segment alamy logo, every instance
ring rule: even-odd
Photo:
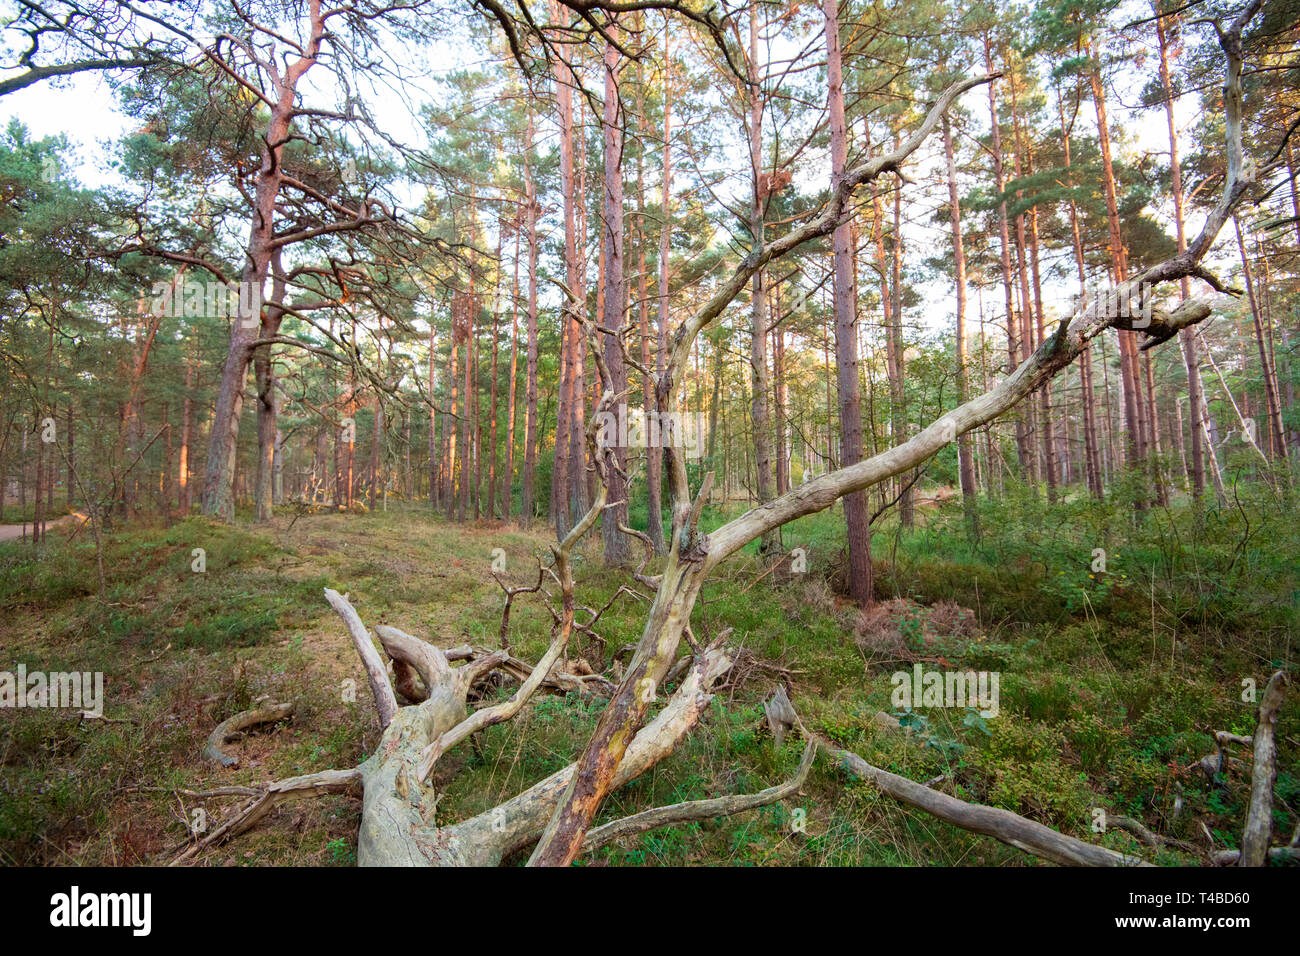
[[[671,448],[682,451],[686,458],[699,459],[702,453],[702,439],[705,427],[703,413],[687,414],[672,412],[645,411],[639,408],[629,410],[626,404],[619,404],[617,413],[606,411],[597,413],[597,445],[601,448],[637,449],[656,448]]]
[[[999,698],[1000,672],[983,672],[925,671],[918,662],[912,672],[900,671],[891,675],[891,683],[894,687],[890,701],[896,709],[905,710],[921,707],[939,707],[956,708],[977,707],[982,718],[995,718],[1000,711]]]
[[[259,325],[262,303],[262,293],[260,285],[248,282],[226,284],[216,280],[201,281],[189,279],[182,283],[168,282],[153,283],[151,310],[154,315],[175,318],[186,317],[243,318],[240,325],[248,330]]]
[[[103,715],[103,672],[59,672],[27,671],[26,665],[20,664],[15,672],[0,671],[0,708],[57,708],[80,709],[85,717],[97,718]]]
[[[81,893],[78,886],[73,885],[69,893],[56,893],[51,898],[50,924],[54,927],[74,928],[79,927],[130,927],[136,937],[148,936],[151,931],[151,893]]]

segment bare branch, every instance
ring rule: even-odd
[[[603,825],[588,832],[582,844],[582,853],[589,853],[618,839],[666,826],[730,815],[772,804],[797,792],[806,780],[813,764],[818,748],[816,740],[809,740],[796,773],[791,779],[779,785],[748,795],[735,795],[685,802],[640,812]]]
[[[1063,865],[1102,866],[1146,866],[1141,859],[1091,844],[1059,833],[1043,825],[1002,809],[964,802],[906,778],[872,766],[855,753],[841,749],[814,735],[821,748],[854,775],[871,782],[886,794],[965,830],[986,835],[1038,857]]]
[[[381,728],[387,728],[398,709],[392,686],[385,667],[363,623],[345,595],[340,595],[337,591],[327,588],[323,590],[326,599],[344,622],[365,668],[375,700]]]

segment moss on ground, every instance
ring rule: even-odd
[[[764,729],[761,702],[778,681],[786,681],[806,723],[877,765],[965,798],[1004,807],[1077,836],[1168,863],[1198,863],[1208,829],[1219,848],[1236,846],[1248,794],[1248,765],[1208,782],[1195,767],[1217,730],[1252,733],[1255,707],[1242,699],[1244,679],[1261,688],[1273,669],[1292,666],[1300,607],[1300,525],[1293,504],[1259,493],[1226,510],[1134,509],[1073,499],[1053,506],[1013,490],[1005,499],[982,503],[983,538],[969,541],[956,500],[924,510],[914,530],[883,524],[874,535],[878,608],[865,615],[838,595],[843,563],[838,514],[813,516],[784,529],[787,545],[808,546],[809,572],[778,579],[750,552],[728,562],[705,588],[692,624],[700,640],[729,627],[744,653],[702,725],[674,755],[607,801],[603,819],[661,804],[761,789],[793,773],[800,757],[798,738],[778,748]],[[133,525],[105,536],[105,591],[98,597],[94,545],[85,532],[55,531],[40,555],[19,543],[0,544],[0,669],[104,671],[107,720],[81,720],[65,711],[0,710],[0,863],[148,863],[182,840],[197,808],[218,815],[229,801],[196,802],[178,791],[246,784],[360,762],[379,737],[360,666],[320,589],[346,590],[367,624],[391,623],[441,644],[495,644],[503,599],[489,572],[494,549],[505,551],[507,578],[529,580],[548,551],[545,527],[527,532],[486,521],[458,527],[414,505],[370,514],[279,517],[268,527],[224,526],[193,518],[167,525]],[[1031,864],[1024,854],[907,809],[820,759],[801,795],[763,810],[649,833],[603,849],[586,864],[873,865]],[[546,696],[445,757],[437,771],[440,819],[454,820],[486,809],[574,759],[599,714],[598,703]],[[210,864],[354,864],[358,801],[330,796],[281,809],[256,830],[206,855]],[[986,720],[973,708],[900,709],[889,676],[919,661],[927,668],[999,672],[1000,713]],[[231,746],[240,767],[222,771],[197,759],[204,739],[218,721],[266,698],[298,702],[293,721],[261,729]],[[1300,694],[1292,694],[1281,715],[1275,832],[1289,835],[1300,816]],[[512,611],[512,645],[518,656],[535,660],[547,645],[550,614],[524,596]],[[1091,833],[1096,809],[1132,816],[1191,849],[1150,852],[1123,832]],[[640,635],[646,603],[624,595],[601,619],[606,655]],[[602,607],[625,579],[603,570],[596,541],[576,563],[583,604]],[[708,509],[713,527],[739,509]],[[901,729],[882,727],[880,711],[902,719]],[[1106,550],[1106,572],[1094,571],[1095,548]],[[206,571],[193,571],[195,548],[205,551]],[[572,652],[596,657],[600,647],[584,643]]]

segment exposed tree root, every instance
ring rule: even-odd
[[[223,788],[210,795],[252,796],[224,822],[185,848],[170,864],[189,863],[205,850],[247,831],[285,799],[322,793],[359,792],[363,801],[357,860],[362,865],[493,865],[539,838],[576,768],[572,764],[490,811],[444,828],[434,820],[436,795],[421,782],[421,770],[431,753],[438,754],[477,730],[515,716],[530,695],[543,686],[567,640],[563,630],[511,699],[465,717],[466,697],[475,679],[513,659],[502,650],[476,656],[466,648],[453,652],[468,663],[453,669],[445,652],[398,629],[381,625],[374,629],[405,687],[423,698],[419,703],[398,708],[388,674],[366,629],[345,596],[327,590],[327,598],[344,621],[367,670],[381,715],[390,700],[394,709],[376,751],[359,768],[310,774],[274,783],[261,790]],[[718,641],[700,654],[662,709],[631,741],[614,783],[620,787],[668,756],[708,709],[714,686],[731,665],[731,659]],[[729,797],[661,808],[613,822],[594,835],[593,848],[625,835],[676,822],[738,812],[771,803],[795,791],[806,778],[811,755],[807,753],[794,779],[754,795]]]
[[[238,765],[239,759],[225,753],[222,746],[243,730],[249,727],[281,720],[291,715],[294,710],[294,703],[290,702],[244,711],[233,716],[220,723],[210,734],[202,751],[202,758],[218,763],[224,767],[233,767]]]

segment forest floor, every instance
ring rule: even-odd
[[[942,497],[915,531],[886,526],[874,536],[879,604],[865,615],[837,595],[839,515],[814,516],[786,529],[786,547],[806,547],[810,571],[779,580],[750,553],[736,557],[706,587],[693,623],[700,641],[732,627],[738,663],[703,722],[673,756],[608,800],[605,818],[675,801],[763,789],[792,775],[803,744],[792,734],[778,750],[764,726],[761,702],[781,680],[805,723],[880,766],[968,800],[1005,807],[1073,835],[1165,863],[1202,863],[1210,851],[1237,846],[1248,797],[1249,755],[1212,781],[1196,769],[1218,730],[1252,734],[1256,705],[1240,698],[1245,678],[1262,688],[1274,668],[1293,667],[1300,597],[1294,505],[1264,499],[1206,514],[1152,512],[1139,526],[1121,509],[1035,503],[1029,497],[989,504],[979,545],[965,541],[959,501]],[[104,672],[104,720],[50,709],[0,709],[0,864],[143,864],[164,861],[203,812],[214,821],[237,800],[195,801],[184,793],[357,765],[380,734],[362,669],[341,624],[323,601],[322,587],[347,592],[365,624],[390,623],[442,645],[496,646],[503,597],[489,573],[495,548],[504,550],[509,581],[533,580],[550,538],[544,525],[526,532],[488,520],[456,526],[420,506],[391,505],[387,513],[278,516],[270,527],[222,526],[199,519],[132,525],[105,535],[106,593],[97,599],[94,545],[87,534],[55,529],[41,556],[19,542],[0,544],[0,669]],[[1032,857],[908,809],[821,759],[799,796],[763,810],[650,833],[604,848],[587,864],[876,865],[1033,864]],[[446,756],[435,776],[442,822],[481,812],[573,760],[594,724],[601,703],[548,695]],[[206,865],[354,863],[360,801],[330,795],[285,806],[247,834],[200,857]],[[986,719],[970,708],[898,709],[889,676],[922,667],[998,672],[999,713]],[[1300,816],[1300,693],[1292,692],[1280,717],[1275,839],[1285,843]],[[296,702],[293,719],[256,730],[225,748],[240,764],[226,770],[199,759],[206,737],[220,721],[267,699]],[[548,643],[549,614],[524,594],[511,615],[513,651],[535,661]],[[600,608],[628,578],[602,569],[597,537],[576,563],[580,603]],[[623,596],[601,620],[608,653],[638,638],[646,603]],[[1153,850],[1121,830],[1093,833],[1096,810],[1136,818],[1176,843]],[[1108,571],[1092,573],[1093,544],[1107,547]],[[1264,521],[1286,531],[1275,539],[1257,534]],[[193,570],[201,547],[207,569]]]

